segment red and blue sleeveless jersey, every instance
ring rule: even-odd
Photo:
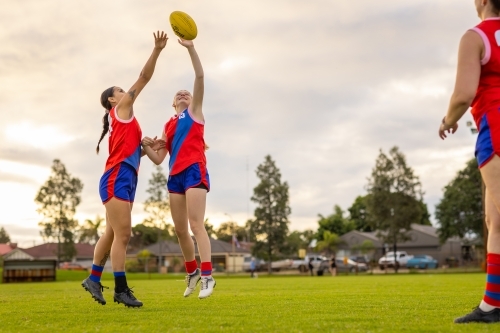
[[[142,132],[139,124],[135,116],[128,120],[124,120],[119,118],[115,107],[113,107],[108,114],[109,128],[109,156],[106,162],[105,171],[107,171],[119,163],[124,162],[132,166],[138,173],[141,157],[141,144]]]
[[[204,131],[204,123],[196,121],[192,116],[188,108],[181,113],[171,118],[164,126],[164,131],[166,138],[166,147],[170,155],[169,164],[169,174],[172,175],[179,173],[194,163],[201,163],[206,166]]]
[[[479,83],[476,95],[471,105],[472,109],[471,112],[478,128],[482,117],[490,110],[497,109],[500,105],[500,18],[495,17],[483,20],[480,24],[470,30],[479,34],[483,41],[485,49],[483,59],[481,59],[481,71]]]

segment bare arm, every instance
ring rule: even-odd
[[[187,48],[191,59],[195,74],[192,103],[191,101],[190,109],[193,115],[197,120],[204,121],[204,117],[202,111],[202,106],[204,94],[204,73],[202,65],[198,55],[195,49],[192,41],[180,39],[179,42],[182,45]]]
[[[161,52],[166,45],[168,38],[166,34],[162,31],[160,34],[159,30],[157,33],[154,33],[155,42],[155,46],[151,55],[147,61],[137,80],[123,97],[117,105],[116,109],[118,113],[119,118],[125,120],[132,118],[133,114],[133,104],[139,94],[150,80],[154,72],[157,60]]]
[[[457,122],[465,113],[469,108],[476,94],[479,82],[481,71],[481,58],[484,51],[484,46],[481,38],[475,31],[467,31],[462,38],[459,47],[457,72],[455,86],[453,93],[451,97],[447,113],[440,128],[439,134],[442,139],[446,138],[446,132],[456,132],[458,127]]]

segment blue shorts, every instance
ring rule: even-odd
[[[130,202],[134,201],[138,177],[135,168],[126,163],[123,162],[118,164],[105,172],[100,181],[99,190],[102,202],[105,203],[114,197],[120,200]]]
[[[500,155],[500,108],[486,113],[481,119],[478,128],[479,131],[476,144],[475,153],[479,168],[483,166],[495,155]]]
[[[201,163],[196,163],[191,165],[179,173],[168,177],[167,188],[169,193],[184,194],[190,188],[205,188],[209,193],[210,189],[209,175],[205,166]]]

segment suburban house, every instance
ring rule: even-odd
[[[2,257],[6,254],[17,248],[17,243],[3,243],[1,244],[0,245],[0,257]]]
[[[215,271],[240,272],[242,271],[244,257],[250,255],[250,251],[240,247],[234,246],[230,243],[210,238],[212,254],[212,264]],[[137,254],[143,250],[147,250],[153,254],[158,262],[159,254],[161,250],[161,260],[164,266],[171,267],[177,271],[184,271],[184,262],[181,250],[179,244],[171,241],[163,241],[138,250],[127,253],[127,258],[137,258]],[[199,257],[196,241],[193,236],[195,244],[195,253],[198,261]]]
[[[440,243],[436,228],[431,226],[412,224],[411,229],[408,234],[411,239],[405,242],[397,244],[397,251],[405,251],[411,255],[429,255],[438,260],[439,266],[448,263],[451,257],[461,262],[463,257],[462,250],[462,240],[456,237],[450,238],[443,244]],[[383,244],[381,240],[377,237],[377,232],[368,232],[352,231],[345,234],[340,237],[344,242],[343,249],[351,249],[355,248],[365,241],[368,240],[372,242],[375,249],[372,257],[376,260],[383,256],[386,251],[392,251],[392,244]]]
[[[29,248],[23,249],[24,252],[35,259],[42,260],[57,260],[57,251],[58,243],[46,243]],[[85,243],[76,243],[74,245],[76,250],[76,254],[72,261],[82,265],[84,267],[91,267],[93,258],[94,248],[96,246]]]

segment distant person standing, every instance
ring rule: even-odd
[[[331,258],[330,269],[330,273],[331,271],[332,276],[336,276],[336,259],[334,255]]]
[[[308,262],[309,272],[310,270],[310,274],[311,276],[315,275],[313,273],[313,260],[311,257]]]
[[[475,154],[482,178],[486,186],[485,207],[485,221],[488,229],[487,254],[487,281],[483,299],[473,311],[455,320],[455,323],[463,323],[480,322],[485,323],[500,322],[500,156],[500,22],[500,0],[474,0],[476,11],[481,21],[478,25],[465,32],[461,39],[458,54],[458,61],[455,87],[449,103],[447,112],[440,125],[439,132],[440,139],[445,139],[448,133],[454,134],[457,130],[460,118],[472,107],[471,112],[478,130],[478,135],[475,150]]]
[[[250,267],[251,277],[253,278],[255,277],[256,263],[255,259],[256,258],[252,257],[250,263]]]

